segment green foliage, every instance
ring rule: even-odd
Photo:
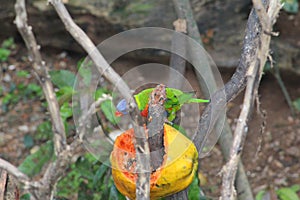
[[[71,100],[72,96],[75,92],[73,89],[74,84],[76,77],[74,73],[70,71],[66,70],[54,70],[49,72],[52,81],[54,85],[58,87],[59,89],[56,93],[56,95],[58,102],[60,106],[60,114],[62,118],[65,127],[66,133],[70,132],[68,131],[70,127],[69,123],[67,121],[73,114],[73,110],[71,106]]]
[[[51,81],[59,88],[58,92],[56,92],[56,95],[58,99],[59,105],[61,105],[60,111],[62,117],[64,121],[73,115],[71,106],[68,102],[70,101],[72,96],[76,91],[73,90],[73,86],[76,78],[75,74],[69,71],[65,70],[56,70],[50,72],[51,77]],[[120,120],[116,118],[114,114],[116,110],[111,100],[107,100],[100,105],[100,107],[105,116],[111,123],[115,125]],[[79,69],[79,73],[83,78],[83,82],[84,80],[85,84],[90,84],[91,78],[91,72],[89,68],[85,66]],[[109,91],[106,90],[102,88],[96,90],[95,95],[94,94],[95,98],[96,99],[100,98],[103,94],[109,94]]]
[[[84,83],[86,84],[84,85],[90,85],[92,77],[92,73],[91,69],[93,62],[91,61],[87,62],[89,63],[84,63],[84,60],[82,59],[78,62],[77,66],[78,68],[78,72],[81,77],[82,78]]]
[[[69,102],[65,102],[65,104],[64,102],[60,108],[60,114],[63,120],[64,121],[65,121],[73,115],[72,107],[70,106]]]
[[[106,165],[109,163],[101,163],[95,158],[90,154],[86,154],[79,158],[75,163],[71,165],[69,174],[63,178],[59,182],[57,186],[57,197],[70,199],[74,194],[78,194],[78,199],[89,199],[93,200],[104,199],[118,199],[122,200],[125,199],[117,190],[113,184],[110,174],[110,168]]]
[[[85,154],[70,166],[69,170],[65,177],[60,180],[57,186],[57,191],[56,195],[58,199],[63,198],[73,199],[75,196],[79,199],[110,199],[108,200],[118,199],[122,200],[126,198],[120,194],[114,185],[111,176],[111,172],[108,166],[108,162],[104,164],[100,162],[90,154]],[[21,171],[31,177],[38,175],[46,164],[51,161],[54,157],[52,137],[53,137],[50,119],[39,124],[34,135],[30,134],[24,136],[24,144],[27,148],[31,148],[32,154],[28,155],[19,167]],[[51,81],[58,89],[56,93],[60,108],[60,113],[67,132],[69,128],[73,126],[73,122],[69,120],[73,115],[71,104],[72,95],[77,93],[73,88],[76,76],[72,72],[65,70],[56,70],[50,72]],[[42,96],[42,88],[38,85],[32,83],[28,84],[12,84],[9,91],[2,95],[2,105],[12,105],[20,101],[34,98]],[[100,105],[100,109],[104,114],[107,120],[113,124],[117,124],[117,120],[114,114],[116,110],[111,100],[107,100]],[[83,68],[78,72],[82,76],[85,84],[90,84],[92,74],[88,68]],[[96,100],[104,94],[112,95],[111,92],[103,88],[98,88],[93,95]],[[30,73],[24,70],[20,70],[15,73],[20,79],[29,77]],[[25,194],[20,198],[24,200],[30,199],[29,194]],[[43,143],[39,147],[35,144]]]
[[[57,99],[60,106],[61,105],[65,103],[70,101],[72,97],[73,94],[75,94],[75,90],[74,92],[73,87],[67,86],[65,86],[61,88],[56,92]]]
[[[7,49],[15,49],[16,46],[14,41],[13,37],[10,37],[8,38],[2,42],[2,43],[1,47]]]
[[[188,199],[200,199],[200,192],[199,181],[197,175],[197,173],[196,173],[194,178],[193,181],[189,187],[188,194]]]
[[[110,191],[108,199],[111,200],[126,200],[126,198],[119,192],[114,184],[112,184],[111,188],[110,186]]]
[[[39,85],[32,83],[31,83],[27,85],[27,88],[25,85],[25,92],[24,90],[25,95],[26,97],[26,95],[30,97],[28,98],[32,98],[31,99],[35,97],[36,96],[41,97],[43,93],[42,89]],[[20,90],[24,88],[19,88]]]
[[[129,12],[134,13],[141,13],[143,14],[149,12],[153,7],[154,6],[148,3],[140,2],[136,1],[138,2],[131,3],[130,6],[128,6],[126,10]]]
[[[3,86],[0,86],[0,97],[3,96]]]
[[[255,200],[263,200],[264,196],[266,192],[267,191],[262,190],[258,192],[255,197]]]
[[[94,98],[95,100],[102,97],[103,94],[109,94],[109,91],[104,88],[99,88],[95,91]]]
[[[34,141],[32,136],[30,135],[25,135],[23,141],[24,139],[24,144],[26,148],[30,148],[34,145]]]
[[[7,61],[9,56],[11,52],[10,50],[4,48],[0,48],[0,61],[3,62]]]
[[[76,78],[75,74],[70,71],[66,70],[52,70],[54,71],[50,71],[49,73],[51,77],[51,80],[55,86],[56,85],[58,88],[67,87],[72,87],[74,86],[75,78]]]
[[[277,192],[276,190],[277,196],[278,196],[280,200],[299,200],[299,198],[296,192],[295,192],[289,188],[283,188],[279,189]]]
[[[50,121],[46,121],[44,122],[43,122],[37,126],[36,134],[34,135],[34,139],[40,141],[46,141],[51,139],[52,137],[52,130],[51,123]]]
[[[300,189],[300,185],[293,185],[295,186],[288,187],[284,187],[277,190],[276,189],[276,193],[280,200],[299,200],[299,195],[298,197],[297,193]]]
[[[30,177],[32,177],[36,175],[41,171],[43,166],[49,161],[50,161],[54,154],[53,153],[53,143],[49,141],[39,147],[35,152],[28,156],[26,158],[21,164],[18,169]]]
[[[124,1],[124,3],[114,9],[114,14],[118,14],[125,18],[126,17],[127,19],[130,15],[134,14],[135,15],[146,15],[152,10],[155,5],[153,2],[149,1],[145,2],[138,0],[133,0],[129,1]]]
[[[111,100],[107,100],[103,102],[100,106],[101,109],[105,116],[112,124],[116,125],[120,119],[115,116],[116,109],[113,104]]]
[[[20,200],[30,200],[30,194],[28,193],[24,194],[20,197]]]
[[[0,49],[0,61],[3,62],[7,61],[9,56],[10,56],[11,52],[15,47],[14,39],[11,37],[3,41],[1,46]]]
[[[263,71],[266,72],[268,72],[272,70],[271,66],[272,68],[271,63],[269,60],[267,60],[264,66],[264,67]]]
[[[297,184],[290,187],[284,187],[280,188],[275,191],[277,196],[279,200],[299,200],[299,197],[297,193],[298,192],[300,191],[300,185],[298,184]],[[255,198],[257,200],[263,200],[265,195],[266,195],[266,191],[264,190],[262,190],[258,192]]]
[[[105,100],[100,106],[100,108],[103,113],[109,122],[115,125],[121,120],[115,116],[116,109],[114,105],[111,100]],[[103,88],[98,88],[100,89],[97,89],[94,96],[95,96],[95,100],[99,98],[104,94],[111,94],[107,90]]]
[[[294,102],[293,100],[293,105],[297,111],[300,111],[300,98],[297,98]]]
[[[287,12],[294,14],[296,14],[298,12],[299,4],[298,0],[281,0],[281,3],[285,4],[283,5],[283,9]]]
[[[16,72],[16,75],[21,78],[26,78],[30,76],[30,73],[28,71],[24,70],[20,70]]]
[[[199,186],[199,180],[197,174],[199,173],[196,173],[194,178],[193,181],[189,187],[188,192],[188,199],[193,200],[206,200],[208,199],[204,196],[202,191],[200,187]]]
[[[11,83],[11,85],[10,89],[8,93],[4,94],[4,91],[0,96],[1,98],[2,96],[2,110],[7,111],[10,109],[8,108],[10,105],[12,106],[19,102],[20,101],[24,101],[31,100],[35,98],[40,98],[42,95],[43,94],[42,89],[40,86],[34,83],[31,83],[26,85],[22,83],[16,85],[13,83]]]
[[[113,181],[108,178],[110,171],[109,167],[105,164],[100,163],[99,161],[90,154],[87,154],[77,160],[77,162],[71,165],[69,173],[58,183],[57,190],[57,197],[62,198],[67,198],[72,199],[76,194],[78,199],[107,199],[111,198],[116,199],[116,194],[120,200],[120,193],[113,188]],[[75,75],[71,72],[63,72],[57,71],[50,76],[52,80],[59,89],[56,93],[60,106],[60,112],[66,127],[69,127],[67,121],[73,114],[70,102],[72,95],[76,93],[73,88],[73,84],[75,80]],[[100,105],[100,107],[105,116],[111,123],[115,124],[116,122],[114,115],[115,109],[111,101],[107,100]],[[105,88],[100,88],[96,90],[94,95],[96,100],[104,94],[110,94]],[[80,75],[86,77],[85,84],[89,83],[90,79],[89,76],[91,75],[88,69],[84,68],[81,68]],[[49,124],[47,123],[40,127],[40,129],[50,129]],[[67,82],[68,78],[71,83]],[[59,80],[61,79],[66,79],[63,81]]]

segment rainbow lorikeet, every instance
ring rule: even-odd
[[[194,92],[183,92],[180,90],[172,88],[166,88],[166,95],[167,99],[164,105],[167,113],[167,118],[170,122],[174,120],[176,116],[176,112],[181,109],[182,105],[186,103],[207,103],[210,101],[208,100],[193,98]],[[148,118],[148,104],[150,95],[154,88],[148,88],[135,95],[134,96],[135,99],[137,103],[138,108],[141,112],[141,116]],[[121,116],[125,114],[127,114],[126,107],[127,107],[127,103],[125,99],[122,99],[117,105],[117,110],[115,114],[117,116]]]

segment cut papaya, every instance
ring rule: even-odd
[[[198,166],[198,154],[193,142],[183,135],[180,132],[169,125],[165,124],[164,127],[164,144],[165,152],[163,164],[156,171],[151,173],[150,180],[150,195],[151,199],[156,199],[171,195],[180,191],[189,186],[192,181]],[[136,164],[134,142],[134,129],[130,129],[118,136],[115,142],[113,150],[111,154],[112,175],[117,189],[124,195],[131,199],[135,199],[135,190],[136,188],[135,183],[138,175],[135,172],[136,168]]]

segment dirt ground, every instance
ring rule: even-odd
[[[300,125],[299,114],[292,118],[291,113],[278,84],[272,74],[267,74],[263,77],[259,91],[261,107],[266,113],[265,130],[260,132],[264,120],[254,109],[252,117],[249,123],[249,131],[242,156],[243,163],[253,190],[255,194],[262,189],[273,190],[279,187],[288,186],[295,184],[300,184]],[[6,112],[0,110],[0,157],[6,159],[14,164],[18,165],[31,152],[24,145],[23,139],[26,134],[34,134],[38,124],[49,116],[41,106],[40,99],[35,99],[26,102],[22,101],[18,102],[13,108]],[[219,191],[222,177],[217,175],[221,170],[224,163],[220,149],[217,145],[212,151],[211,154],[202,160],[202,171],[208,181],[203,187],[206,194],[214,199],[218,199]],[[13,83],[19,83],[20,81],[16,75],[16,70],[30,70],[30,64],[24,61],[26,51],[23,46],[17,44],[17,49],[7,63],[1,64],[1,84],[7,88]],[[69,69],[76,70],[76,63],[81,56],[70,53],[60,52],[56,50],[52,50],[44,54],[47,62],[52,69]],[[283,72],[282,75],[283,80],[293,100],[300,97],[300,76],[290,72]],[[242,104],[243,96],[241,93],[233,102],[228,104],[228,119],[231,125],[232,129],[234,129],[240,110]],[[123,60],[115,64],[116,70],[120,73],[124,73],[134,65],[141,64],[131,60]],[[228,81],[234,70],[223,69],[221,70],[224,82]],[[188,79],[196,86],[195,75],[194,77],[193,72],[190,67],[186,73]],[[21,81],[37,83],[33,75],[30,77]],[[10,80],[4,78],[8,73]],[[14,65],[15,69],[10,68],[9,65]]]

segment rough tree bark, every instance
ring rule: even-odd
[[[161,166],[163,162],[164,150],[164,142],[163,138],[164,134],[164,124],[166,120],[165,109],[164,104],[166,100],[166,89],[164,85],[158,85],[153,91],[151,94],[150,99],[148,105],[149,105],[148,112],[148,119],[147,123],[149,148],[150,148],[150,157],[151,171],[154,171]]]
[[[221,200],[232,200],[236,199],[237,194],[234,185],[235,177],[239,160],[242,153],[244,143],[248,129],[248,123],[249,117],[253,108],[254,102],[257,98],[259,85],[262,75],[266,60],[269,55],[269,47],[271,39],[271,35],[276,35],[272,32],[272,28],[276,20],[277,16],[281,7],[280,1],[276,0],[264,1],[263,4],[261,0],[253,0],[254,9],[251,14],[256,13],[260,25],[257,27],[260,31],[258,38],[260,44],[256,50],[256,55],[255,59],[251,63],[247,70],[246,75],[246,79],[247,85],[244,97],[243,105],[237,124],[230,153],[230,158],[226,165],[222,169],[223,174],[222,187],[222,191]]]
[[[198,42],[203,46],[199,31],[197,25],[196,21],[194,19],[192,11],[190,4],[188,0],[173,0],[178,15],[187,21],[187,29],[188,35]],[[253,199],[253,197],[249,183],[242,163],[240,162],[239,164],[237,178],[237,186],[240,200],[245,200],[245,199],[249,200]],[[201,74],[196,73],[199,84],[203,93],[206,98],[210,98],[209,93],[206,87],[206,85],[213,91],[217,91],[218,88],[213,73],[210,69],[210,66],[206,66],[205,74]],[[230,147],[232,143],[232,132],[226,118],[225,119],[224,124],[221,135],[219,139],[219,143],[221,148],[222,153],[226,161],[228,160],[230,151]],[[203,82],[201,76],[205,76],[210,81],[207,83]],[[190,52],[194,60],[197,60],[197,55],[192,52]],[[218,121],[219,125],[216,126],[222,126],[221,121]],[[201,168],[201,164],[199,164],[199,169]]]

